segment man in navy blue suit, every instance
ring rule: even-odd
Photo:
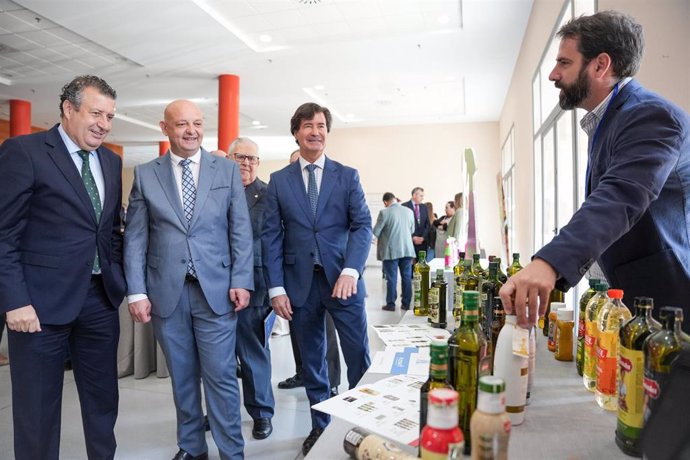
[[[15,460],[58,459],[64,366],[69,351],[81,407],[88,459],[113,459],[116,448],[114,430],[118,409],[116,356],[119,333],[118,308],[125,294],[122,260],[122,238],[120,232],[121,184],[121,158],[101,145],[110,131],[115,111],[116,92],[103,80],[94,76],[81,76],[64,86],[60,99],[60,123],[47,131],[8,139],[0,148],[0,217],[0,308],[7,316],[9,349],[12,359],[11,373]]]
[[[414,220],[415,226],[412,238],[415,254],[417,257],[420,251],[427,251],[429,247],[429,233],[431,229],[431,224],[429,220],[429,215],[427,206],[423,203],[424,197],[424,189],[420,187],[413,187],[411,194],[411,199],[401,204],[414,212]]]
[[[292,321],[295,326],[302,355],[302,377],[311,406],[328,398],[330,393],[327,365],[324,317],[327,310],[332,317],[342,345],[350,389],[355,386],[370,365],[365,307],[365,288],[362,277],[372,238],[371,218],[356,170],[327,158],[324,152],[332,121],[329,110],[314,103],[305,103],[297,109],[291,120],[291,131],[300,149],[300,160],[271,175],[266,198],[266,215],[262,235],[263,256],[272,307],[278,315]],[[329,415],[312,410],[312,429],[301,450],[306,455],[330,421]]]
[[[638,71],[644,46],[642,27],[627,15],[608,11],[573,19],[558,31],[561,41],[555,66],[549,77],[560,90],[560,104],[563,109],[584,108],[588,113],[580,123],[589,136],[589,157],[586,181],[586,200],[554,239],[535,254],[533,261],[504,285],[500,293],[507,310],[516,308],[520,324],[534,323],[538,315],[543,315],[548,294],[555,287],[565,290],[575,285],[594,262],[598,262],[610,285],[625,290],[624,301],[630,306],[635,296],[651,296],[658,305],[676,305],[686,309],[685,325],[689,325],[690,259],[690,118],[687,113],[663,98],[645,89],[631,77]],[[529,301],[529,316],[526,317],[525,300]]]

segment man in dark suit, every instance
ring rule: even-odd
[[[686,309],[686,327],[690,316],[688,297],[690,286],[690,118],[686,112],[659,96],[647,90],[631,78],[638,70],[644,46],[642,27],[628,16],[613,11],[573,19],[558,31],[561,41],[555,67],[549,77],[560,90],[560,104],[563,109],[583,108],[588,111],[581,123],[589,138],[589,160],[587,169],[585,202],[553,240],[537,252],[532,262],[505,284],[500,293],[507,310],[515,308],[521,324],[535,323],[539,298],[539,314],[543,314],[549,293],[554,286],[564,290],[576,284],[595,261],[600,265],[610,285],[624,290],[626,303],[631,306],[635,296],[651,296],[657,305],[677,305]],[[529,318],[526,317],[525,301],[529,297]]]
[[[271,382],[271,357],[268,343],[265,339],[264,319],[271,310],[263,270],[261,244],[261,230],[264,220],[266,184],[257,178],[257,169],[260,163],[257,144],[248,138],[239,137],[230,144],[228,156],[238,163],[252,227],[254,271],[254,290],[251,295],[248,307],[239,312],[236,351],[241,367],[244,407],[254,421],[252,434],[255,439],[266,439],[272,432],[272,418],[274,414],[274,400]]]
[[[417,257],[420,251],[428,251],[429,235],[431,228],[427,206],[423,203],[424,197],[424,189],[420,187],[413,187],[411,194],[411,199],[402,205],[412,210],[414,214],[415,228],[412,237],[415,253]]]
[[[331,391],[331,396],[337,395],[339,386],[341,381],[341,370],[340,355],[334,323],[330,314],[327,311],[325,315],[326,321],[326,359],[328,367],[328,373]],[[295,330],[294,323],[290,321],[289,326],[290,336],[296,372],[294,376],[289,377],[285,380],[278,383],[278,388],[283,389],[291,389],[303,386],[302,375],[302,361],[300,349]],[[300,150],[298,149],[291,153],[289,160],[290,164],[298,161],[300,157]]]
[[[177,415],[178,452],[173,460],[202,460],[207,458],[200,380],[203,384],[210,429],[222,459],[242,459],[244,443],[241,431],[239,386],[237,381],[235,347],[238,312],[247,306],[254,285],[252,245],[248,243],[252,231],[239,169],[235,163],[212,155],[201,148],[204,131],[203,115],[197,105],[188,100],[176,100],[166,107],[161,129],[170,140],[170,151],[165,155],[135,168],[133,188],[129,200],[124,250],[130,314],[136,322],[153,321],[154,333],[164,352],[170,374]]]
[[[119,212],[121,205],[121,158],[101,145],[112,128],[116,93],[106,82],[96,76],[79,76],[63,87],[60,99],[61,123],[47,131],[8,139],[0,148],[0,181],[4,190],[0,194],[0,301],[0,308],[7,316],[9,350],[12,357],[11,372],[15,460],[58,459],[64,363],[70,353],[81,406],[87,454],[90,459],[113,459],[116,448],[114,430],[118,409],[116,356],[119,331],[118,308],[125,294]]]
[[[300,160],[271,175],[267,194],[266,217],[262,234],[263,255],[272,307],[281,317],[294,321],[302,355],[303,378],[310,406],[329,398],[329,382],[325,357],[326,351],[324,317],[326,310],[330,313],[337,329],[347,367],[349,387],[353,388],[370,365],[366,315],[364,305],[365,289],[362,277],[372,238],[371,219],[357,171],[327,158],[324,151],[332,120],[329,110],[314,103],[305,103],[297,109],[291,120],[291,132],[300,148]],[[312,410],[312,429],[301,450],[306,455],[331,420],[327,414]]]

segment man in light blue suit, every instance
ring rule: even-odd
[[[399,204],[394,194],[388,191],[383,196],[383,201],[385,208],[380,211],[372,233],[378,239],[377,248],[377,259],[382,261],[383,269],[387,284],[386,303],[381,309],[388,311],[394,311],[397,297],[397,272],[400,270],[402,295],[402,310],[409,310],[412,296],[411,280],[412,276],[412,261],[415,255],[411,237],[415,228],[415,218],[412,210]]]
[[[686,112],[658,95],[647,90],[631,77],[639,70],[644,44],[642,27],[630,17],[616,12],[606,11],[573,19],[558,31],[561,41],[555,67],[549,77],[560,90],[560,106],[565,110],[578,107],[589,111],[580,123],[589,137],[589,156],[585,188],[586,200],[554,239],[536,253],[532,262],[508,280],[500,292],[507,311],[513,310],[513,296],[520,324],[534,323],[539,313],[543,315],[549,293],[554,286],[564,290],[576,285],[593,263],[597,261],[610,285],[625,290],[624,302],[631,306],[635,296],[652,297],[657,305],[673,305],[685,308],[685,326],[690,323],[688,296],[690,289],[690,118]],[[529,298],[529,315],[526,319],[525,301]]]
[[[346,363],[349,386],[354,387],[370,365],[368,346],[366,313],[364,307],[365,289],[362,277],[372,237],[371,219],[357,171],[327,158],[324,151],[332,120],[329,110],[314,103],[305,103],[297,109],[291,120],[291,132],[300,148],[300,160],[271,175],[266,198],[266,215],[262,235],[263,255],[272,307],[278,315],[294,322],[302,356],[303,380],[311,406],[326,399],[330,394],[327,366],[324,318],[326,309],[331,315],[337,330]],[[306,455],[330,421],[329,415],[312,410],[312,430],[303,445],[302,452]]]
[[[251,241],[252,231],[239,169],[234,162],[213,156],[200,147],[203,137],[203,114],[191,101],[179,100],[167,105],[160,127],[172,145],[168,154],[135,168],[134,183],[130,197],[125,235],[125,270],[128,286],[129,310],[134,320],[140,322],[153,320],[154,332],[164,352],[170,373],[177,414],[177,433],[179,450],[173,460],[207,459],[200,381],[204,383],[204,393],[211,431],[222,459],[242,459],[244,445],[240,427],[240,398],[236,372],[235,352],[237,312],[247,306],[253,286],[253,255]]]

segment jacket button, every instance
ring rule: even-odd
[[[181,263],[186,264],[187,263],[186,259],[181,259]]]

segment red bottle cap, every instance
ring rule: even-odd
[[[613,299],[622,299],[625,292],[621,289],[609,289],[608,292],[608,296]]]

